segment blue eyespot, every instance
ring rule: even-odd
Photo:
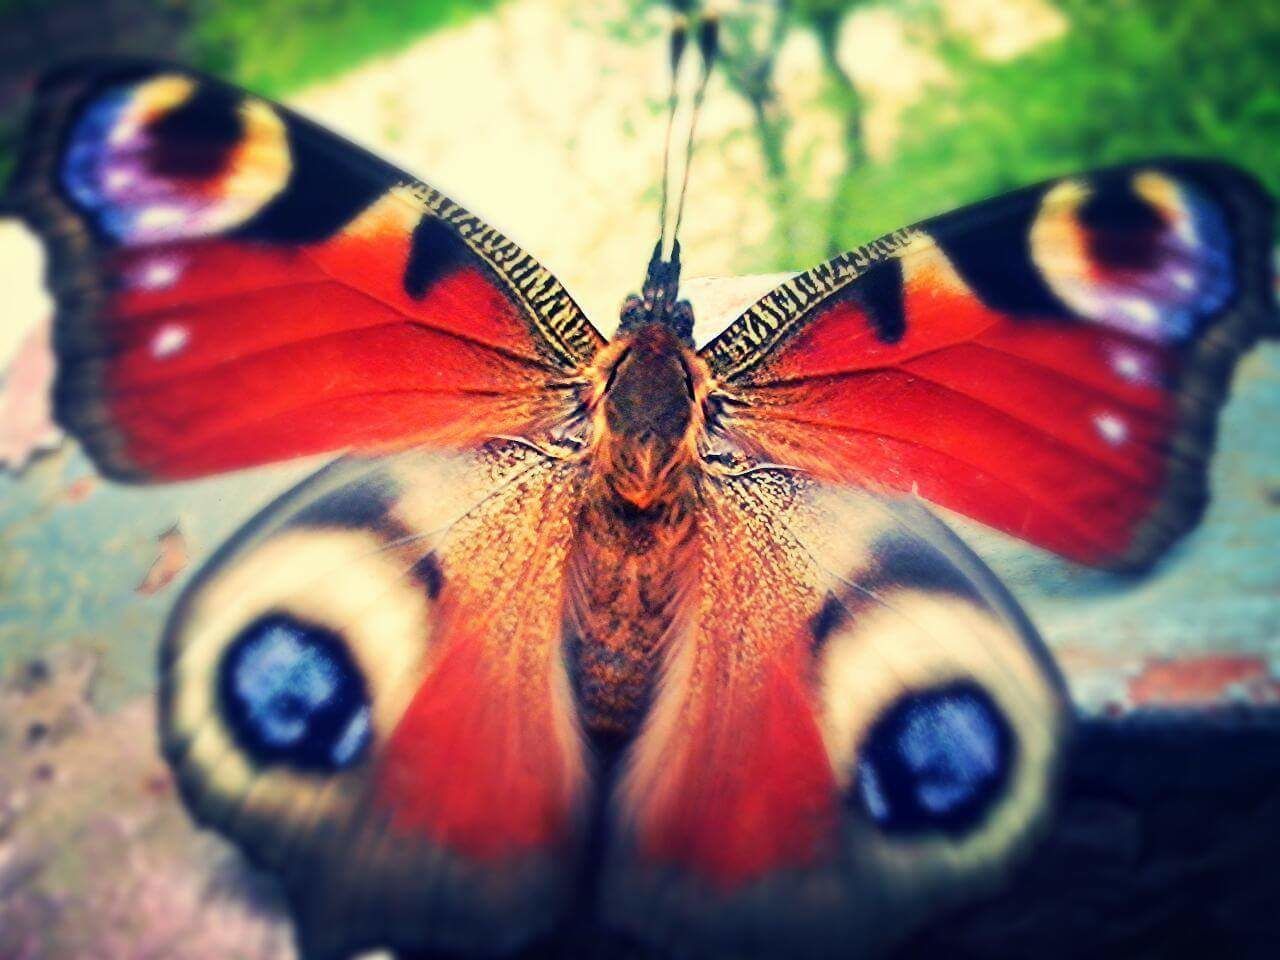
[[[1005,790],[1013,765],[1016,746],[1009,725],[988,694],[974,683],[958,683],[901,698],[874,723],[859,757],[853,799],[886,834],[911,834],[931,832],[961,835],[980,823]]]
[[[371,740],[370,703],[365,681],[339,636],[329,630],[301,622],[287,615],[273,614],[255,621],[231,642],[220,666],[219,689],[222,713],[240,746],[262,765],[285,765],[310,771],[333,771],[351,766],[365,755]]]

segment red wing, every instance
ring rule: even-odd
[[[56,390],[57,415],[111,476],[140,480],[189,477],[331,449],[370,449],[421,442],[464,446],[494,434],[520,434],[564,415],[573,401],[566,387],[602,340],[555,279],[508,240],[434,190],[280,108],[179,68],[108,64],[73,69],[50,77],[41,87],[13,192],[17,205],[52,245],[60,369]]]
[[[1270,200],[1249,177],[1233,169],[1205,163],[1171,162],[1130,167],[1049,183],[909,228],[795,278],[762,299],[702,351],[723,386],[723,429],[738,444],[779,461],[802,465],[829,479],[908,490],[1079,561],[1118,568],[1144,567],[1198,520],[1206,498],[1205,466],[1236,358],[1274,321],[1270,265]]]
[[[795,493],[785,477],[771,483],[762,477],[707,488],[699,521],[699,560],[683,572],[697,584],[686,591],[692,610],[677,618],[661,689],[632,754],[621,800],[635,827],[636,854],[643,862],[685,866],[713,887],[737,888],[772,872],[811,866],[824,852],[837,819],[837,787],[814,714],[811,688],[812,618],[823,605],[823,589],[807,557],[782,530]]]
[[[861,491],[826,487],[790,469],[759,469],[706,481],[698,495],[698,559],[682,568],[687,605],[674,623],[664,671],[614,797],[618,821],[602,888],[605,919],[645,941],[698,957],[875,957],[924,918],[998,886],[1043,822],[1069,728],[1067,702],[1047,654],[990,575],[941,525],[919,508],[891,507]]]
[[[465,455],[407,451],[388,457],[339,459],[267,508],[205,566],[183,593],[169,622],[163,646],[160,727],[164,749],[189,809],[284,881],[305,957],[346,957],[376,945],[408,955],[430,950],[482,955],[502,955],[558,926],[570,911],[583,855],[583,822],[594,792],[561,652],[563,569],[578,509],[581,472],[515,441],[495,441]]]
[[[506,476],[470,512],[439,537],[441,587],[434,643],[439,654],[391,736],[380,776],[381,802],[393,809],[393,823],[402,831],[421,833],[474,860],[490,864],[558,845],[571,833],[587,775],[561,648],[564,568],[573,537],[582,491],[581,473],[576,466],[547,460],[513,443],[498,449]],[[423,487],[423,506],[409,493],[398,507],[404,518],[425,528],[439,512],[439,492]]]

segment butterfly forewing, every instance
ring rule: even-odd
[[[1270,262],[1271,201],[1250,176],[1221,164],[1155,162],[1054,181],[907,228],[786,282],[756,303],[702,351],[723,386],[727,412],[722,424],[738,443],[771,459],[804,466],[829,479],[907,490],[1075,559],[1104,566],[1135,568],[1148,565],[1199,519],[1206,497],[1205,468],[1236,359],[1258,336],[1277,331]]]
[[[279,107],[205,77],[167,66],[102,64],[64,70],[42,83],[11,199],[51,242],[59,358],[56,402],[59,419],[83,442],[105,473],[128,479],[175,479],[334,449],[382,449],[422,441],[463,448],[496,433],[531,433],[557,418],[569,402],[567,385],[592,356],[602,340],[559,284],[521,249],[436,191]]]

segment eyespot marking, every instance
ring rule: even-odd
[[[244,118],[238,113],[236,99],[224,91],[207,85],[200,85],[183,101],[170,110],[159,115],[150,125],[150,134],[155,146],[145,159],[149,174],[157,178],[179,180],[208,180],[220,176],[232,160],[235,150],[246,134]]]
[[[875,722],[860,750],[852,799],[886,834],[909,835],[936,832],[958,837],[978,825],[1006,790],[1016,747],[1010,726],[989,695],[975,683],[961,682],[901,698]]]
[[[1236,287],[1232,255],[1233,237],[1221,205],[1193,183],[1153,169],[1117,176],[1061,181],[1045,192],[1028,236],[1034,260],[1055,295],[1078,314],[1105,327],[1157,344],[1182,343],[1197,337],[1206,318],[1225,307]]]
[[[284,121],[265,103],[174,73],[105,89],[84,104],[71,124],[59,172],[61,186],[72,203],[88,216],[104,236],[127,247],[223,233],[250,220],[284,189],[292,168]]]
[[[370,703],[366,683],[341,639],[333,632],[280,614],[270,614],[250,624],[230,643],[221,665],[219,680],[220,709],[238,744],[262,765],[285,765],[308,771],[336,771],[352,766],[364,756],[372,739]]]
[[[1160,235],[1169,225],[1158,210],[1128,189],[1105,191],[1098,190],[1087,195],[1080,204],[1077,215],[1085,234],[1088,251],[1096,261],[1110,270],[1149,271],[1160,267],[1159,245]]]

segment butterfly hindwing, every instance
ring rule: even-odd
[[[422,439],[440,445],[465,445],[489,435],[532,431],[565,409],[574,378],[602,339],[555,279],[511,242],[436,191],[278,106],[178,67],[109,63],[72,68],[50,76],[41,86],[10,200],[52,246],[51,285],[57,301],[57,413],[106,473],[126,480],[176,479],[333,449],[384,450]]]
[[[214,557],[184,594],[173,613],[163,644],[161,727],[164,749],[191,810],[285,880],[305,957],[344,957],[364,947],[499,953],[546,933],[564,918],[581,850],[580,819],[590,788],[560,651],[560,589],[577,493],[574,475],[523,444],[495,442],[468,456],[405,452],[389,458],[341,460],[274,504]]]
[[[1206,498],[1206,464],[1236,359],[1259,336],[1277,331],[1270,262],[1271,200],[1249,176],[1226,166],[1203,162],[1154,162],[1053,181],[907,228],[787,281],[756,303],[702,351],[723,389],[724,429],[738,444],[777,461],[802,465],[829,479],[908,490],[1082,562],[1118,568],[1144,567],[1198,520]]]
[[[989,891],[1006,879],[1049,816],[1054,786],[1069,739],[1070,715],[1062,683],[1033,630],[987,570],[938,522],[922,509],[824,485],[791,470],[763,468],[707,484],[702,501],[696,587],[668,654],[662,684],[613,795],[618,826],[605,880],[607,920],[652,943],[671,948],[697,946],[698,956],[871,956],[938,911]]]

